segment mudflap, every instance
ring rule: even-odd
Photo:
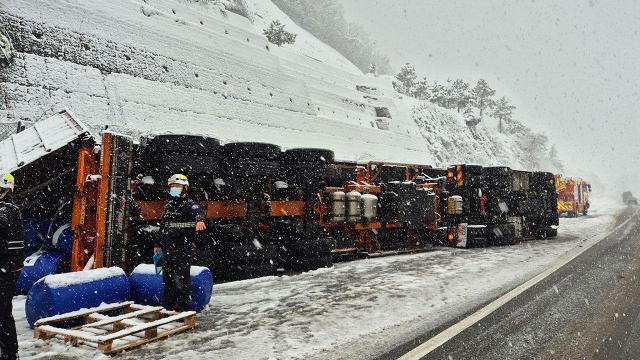
[[[466,238],[466,247],[469,248],[486,247],[488,244],[486,231],[487,227],[483,225],[473,225],[463,224],[465,228]]]
[[[468,224],[464,223],[457,225],[456,232],[456,247],[460,247],[464,248],[468,247]]]
[[[127,257],[127,250],[129,246],[129,216],[131,201],[130,175],[132,166],[133,140],[127,136],[106,132],[102,136],[102,148],[100,161],[101,177],[99,183],[98,209],[106,209],[98,212],[98,231],[96,245],[95,267],[107,267],[116,266],[122,268],[126,271],[131,270],[134,264],[128,264]]]
[[[497,224],[493,226],[489,232],[490,237],[489,237],[491,245],[496,245],[500,246],[505,245],[513,245],[517,241],[515,226],[507,223],[508,224]]]

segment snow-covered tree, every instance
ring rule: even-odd
[[[268,28],[263,30],[263,34],[267,37],[268,41],[280,47],[285,44],[294,44],[297,34],[291,33],[284,29],[284,24],[282,24],[277,20],[273,20]]]
[[[548,159],[552,168],[549,170],[552,170],[557,173],[562,173],[564,170],[564,165],[562,161],[560,159],[556,148],[555,145],[552,145],[550,150]]]
[[[393,86],[395,90],[402,94],[413,96],[415,91],[417,75],[414,66],[409,63],[406,63],[395,76],[396,81],[393,81]]]
[[[440,84],[436,81],[435,80],[432,86],[431,85],[430,94],[430,101],[442,107],[446,107],[447,97],[447,90],[445,86]]]
[[[431,96],[430,92],[431,86],[425,76],[421,80],[416,83],[415,89],[413,93],[413,96],[418,99],[425,100],[430,100]]]
[[[462,111],[467,108],[471,101],[472,96],[470,90],[470,85],[462,79],[457,79],[451,83],[451,90],[452,96],[455,102],[455,106],[459,114]]]
[[[529,136],[523,137],[520,138],[521,142],[521,148],[523,152],[523,164],[529,169],[538,169],[543,158],[547,153],[547,139],[544,135],[540,134],[536,134],[529,131]]]
[[[371,63],[369,66],[368,71],[369,74],[377,75],[377,65],[375,63]]]
[[[444,102],[442,106],[448,109],[456,108],[457,99],[453,87],[453,83],[451,79],[447,79],[447,83],[444,90]]]
[[[479,110],[479,115],[480,119],[482,119],[484,111],[493,107],[494,103],[493,97],[495,94],[495,90],[493,90],[485,79],[479,79],[472,91],[473,101],[474,106]]]
[[[503,95],[499,100],[495,102],[495,106],[491,115],[499,120],[498,130],[500,133],[504,133],[504,124],[510,122],[513,117],[513,111],[517,108],[510,104],[508,100]]]

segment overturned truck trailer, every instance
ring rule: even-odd
[[[485,168],[464,164],[446,170],[424,165],[375,162],[359,163],[337,162],[331,150],[306,148],[283,150],[274,144],[240,142],[223,144],[211,137],[167,134],[143,137],[138,144],[127,136],[105,132],[98,138],[91,135],[85,126],[68,111],[63,111],[1,143],[14,155],[2,157],[2,171],[15,173],[17,182],[17,200],[29,219],[68,218],[72,241],[68,262],[71,271],[107,266],[119,266],[130,272],[136,265],[151,261],[154,238],[158,236],[158,223],[167,200],[166,179],[173,173],[183,173],[189,177],[191,196],[201,203],[207,219],[207,231],[200,235],[194,253],[195,264],[211,267],[217,278],[228,280],[274,274],[280,269],[302,271],[331,266],[334,260],[427,249],[434,244],[461,246],[510,243],[528,236],[554,236],[557,214],[554,181],[545,173],[519,172],[506,168]],[[457,234],[469,234],[463,239]]]
[[[447,225],[447,241],[454,246],[510,245],[518,241],[536,238],[548,238],[556,236],[559,223],[557,208],[557,196],[554,174],[546,172],[534,172],[513,170],[507,167],[486,167],[462,164],[449,167],[447,175],[447,190],[449,194],[444,220]]]
[[[279,268],[301,271],[331,266],[335,256],[354,256],[379,253],[384,250],[421,249],[441,230],[439,211],[443,176],[437,182],[425,174],[439,171],[423,165],[370,163],[362,164],[336,162],[332,151],[324,149],[290,149],[285,151],[273,144],[237,142],[223,145],[214,138],[190,135],[161,135],[144,137],[136,144],[130,137],[108,132],[96,137],[70,112],[65,110],[1,143],[8,148],[2,160],[2,172],[13,172],[17,178],[16,200],[23,209],[26,218],[51,222],[54,217],[68,221],[73,242],[68,255],[66,268],[73,271],[104,266],[119,266],[128,270],[151,259],[154,238],[158,235],[158,224],[167,198],[166,180],[172,173],[184,173],[190,178],[190,194],[202,204],[207,220],[207,231],[200,236],[194,256],[196,263],[212,268],[218,278],[237,279],[276,273]]]

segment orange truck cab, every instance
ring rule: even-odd
[[[576,217],[582,215],[587,215],[590,206],[589,197],[591,190],[591,185],[585,180],[578,178],[562,178],[559,174],[556,178],[558,195],[558,210],[559,214],[566,214],[571,217]]]

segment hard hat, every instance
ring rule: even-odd
[[[0,188],[7,188],[13,190],[14,190],[15,180],[14,176],[10,174],[5,174],[7,175],[2,176],[2,178],[0,181]]]
[[[173,184],[180,184],[184,186],[189,186],[188,178],[184,175],[180,174],[173,174],[168,180],[168,184],[169,186]]]

